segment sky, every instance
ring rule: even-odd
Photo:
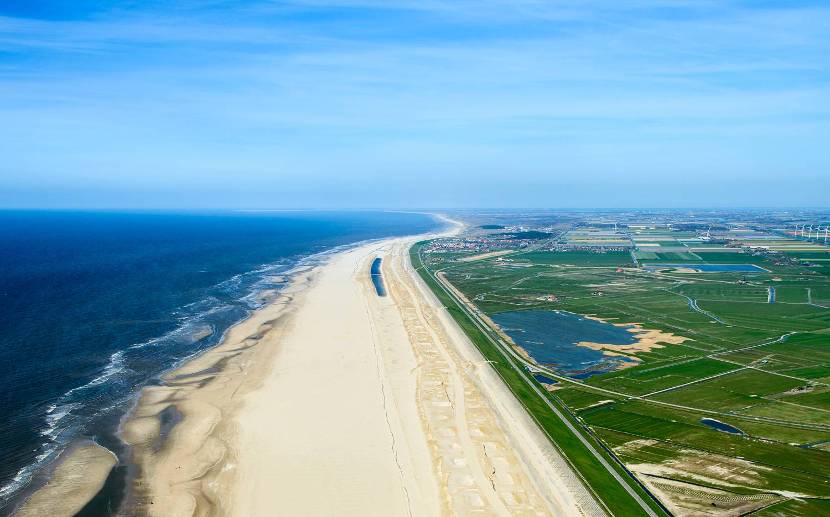
[[[828,1],[713,0],[380,0],[198,1],[2,0],[0,7],[0,208],[263,208],[475,208],[828,206],[830,179],[830,8]]]

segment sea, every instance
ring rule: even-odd
[[[0,515],[9,513],[24,494],[46,479],[49,465],[66,447],[81,440],[92,440],[116,452],[124,460],[125,451],[117,436],[117,426],[143,386],[157,382],[162,374],[219,342],[226,330],[263,304],[264,297],[285,284],[293,272],[310,266],[330,252],[367,240],[426,232],[441,226],[435,218],[427,214],[392,212],[235,212],[188,213],[44,211],[0,211],[0,462]],[[125,475],[110,475],[105,492],[81,512],[85,515],[116,514]]]

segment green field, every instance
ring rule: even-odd
[[[774,261],[769,255],[725,252],[667,253],[640,250],[634,253],[640,260],[685,262],[726,263],[752,263],[769,270],[761,273],[704,273],[650,272],[635,267],[628,252],[536,251],[513,253],[508,265],[490,259],[464,264],[432,254],[423,256],[429,270],[443,270],[445,277],[485,314],[531,309],[562,310],[599,317],[616,323],[639,323],[645,328],[684,338],[682,343],[666,344],[633,354],[641,361],[634,367],[581,379],[562,379],[552,398],[572,411],[578,421],[666,501],[678,496],[673,491],[711,490],[700,497],[719,497],[736,505],[765,500],[771,507],[757,514],[824,508],[830,494],[830,310],[823,304],[830,300],[830,279],[821,268]],[[705,425],[702,418],[714,419],[740,429],[744,434],[730,434]],[[775,288],[776,303],[768,303],[769,287]],[[786,493],[802,494],[801,501],[790,500]]]
[[[547,435],[592,492],[596,500],[613,515],[627,516],[645,514],[640,506],[607,471],[577,437],[551,410],[528,385],[534,382],[531,377],[517,369],[510,359],[500,352],[488,337],[439,285],[433,275],[435,262],[424,259],[419,250],[424,243],[417,243],[410,252],[411,261],[427,284],[446,308],[449,313],[471,340]],[[653,501],[648,493],[631,478],[629,489],[635,491],[646,502],[655,514],[662,515],[666,513]],[[614,468],[619,475],[628,478],[628,474],[598,442],[594,447]],[[572,424],[579,425],[566,406],[557,397],[546,395],[547,401],[560,408]],[[582,436],[590,442],[597,440],[589,432]]]

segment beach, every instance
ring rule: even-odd
[[[230,330],[220,344],[167,375],[161,385],[146,387],[122,427],[121,438],[132,447],[132,477],[125,509],[130,513],[166,516],[215,515],[596,515],[596,505],[556,450],[428,290],[410,264],[407,250],[423,236],[372,241],[328,256],[321,264],[298,273],[273,301]],[[379,257],[387,296],[378,296],[370,276],[370,265]]]

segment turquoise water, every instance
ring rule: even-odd
[[[492,318],[515,342],[529,353],[537,363],[551,368],[563,374],[576,378],[584,378],[616,369],[623,362],[633,361],[626,358],[605,356],[602,352],[583,347],[577,346],[577,342],[592,342],[619,345],[633,344],[637,341],[634,335],[625,328],[594,320],[572,313],[564,311],[531,310],[527,311],[514,311],[495,314]]]

